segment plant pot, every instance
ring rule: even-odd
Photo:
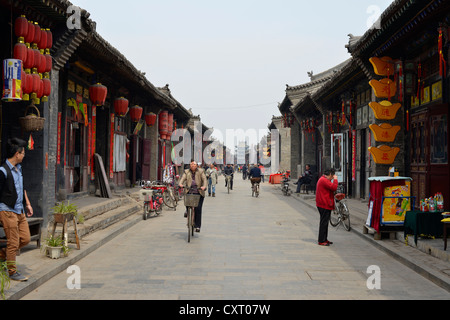
[[[57,223],[64,223],[66,221],[71,221],[73,219],[74,215],[73,213],[67,213],[63,214],[59,213],[58,214],[54,214],[54,221]]]
[[[47,247],[47,255],[52,259],[59,259],[61,256],[62,247]]]

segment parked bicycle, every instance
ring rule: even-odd
[[[141,193],[144,198],[143,218],[146,220],[152,216],[156,215],[157,217],[162,211],[162,207],[163,199],[161,195],[161,191],[159,190],[155,190],[150,189],[146,190],[142,190]]]
[[[147,189],[160,190],[162,195],[163,203],[169,208],[176,210],[177,205],[179,199],[176,194],[176,189],[171,184],[162,182],[160,181],[141,181],[140,183],[141,187]]]
[[[343,185],[339,185],[337,192],[334,198],[335,205],[335,209],[331,213],[330,219],[330,223],[333,227],[337,227],[341,223],[347,231],[351,230],[350,218],[350,214],[347,203],[345,199],[346,196],[343,189]]]

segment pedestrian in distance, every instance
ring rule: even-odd
[[[206,171],[206,176],[208,180],[208,196],[210,196],[215,197],[215,189],[216,185],[218,182],[218,173],[216,169],[213,164],[210,164],[210,166]]]
[[[199,204],[195,209],[195,218],[194,216],[195,224],[195,231],[200,232],[201,225],[202,219],[202,207],[205,195],[205,191],[207,187],[207,180],[204,169],[198,167],[198,165],[195,161],[191,161],[189,169],[185,170],[183,175],[179,183],[179,187],[187,187],[186,193],[193,194],[199,194],[200,196]],[[187,216],[185,211],[185,217]]]
[[[318,240],[318,244],[324,246],[328,246],[332,244],[328,239],[328,226],[332,210],[334,210],[335,203],[334,202],[334,193],[336,192],[338,185],[338,179],[333,168],[325,171],[323,176],[318,180],[316,190],[316,205],[320,214],[320,218]]]
[[[2,262],[6,261],[8,268],[8,273],[11,280],[18,281],[26,281],[29,279],[22,275],[17,271],[16,262],[16,253],[30,242],[30,234],[28,222],[26,216],[31,217],[33,214],[33,209],[24,187],[21,163],[25,156],[25,152],[26,142],[17,138],[12,138],[7,143],[7,159],[4,164],[0,167],[0,220],[3,226],[7,241],[7,247],[0,250],[0,259]]]

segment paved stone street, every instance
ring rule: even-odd
[[[278,186],[263,184],[260,198],[252,198],[249,180],[244,182],[239,174],[235,177],[235,189],[227,195],[222,176],[219,182],[216,198],[206,198],[204,205],[203,226],[200,233],[187,244],[187,230],[183,216],[184,208],[180,205],[177,211],[164,211],[161,216],[140,222],[78,262],[81,272],[81,289],[68,290],[66,282],[70,274],[62,272],[22,299],[165,299],[169,300],[184,299],[241,300],[284,299],[450,299],[449,293],[411,270],[351,232],[347,232],[342,228],[329,228],[329,239],[335,243],[329,247],[317,246],[318,221],[319,217],[317,212],[290,197],[283,197]],[[381,273],[381,290],[368,290],[367,281],[372,274],[368,274],[366,269],[373,265],[379,266]]]

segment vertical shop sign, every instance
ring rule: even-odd
[[[356,130],[352,130],[352,181],[356,181]]]
[[[91,147],[89,156],[91,159],[91,180],[95,180],[95,164],[94,157],[96,146],[96,106],[92,105],[92,117],[90,129],[91,129]]]
[[[110,156],[109,154],[110,160],[110,164],[109,168],[110,174],[110,179],[113,179],[113,170],[114,152],[114,124],[115,120],[114,113],[113,113],[111,114],[110,115],[111,119],[110,124]]]
[[[61,128],[62,112],[59,112],[58,115],[57,133],[57,164],[60,164],[61,160]]]

